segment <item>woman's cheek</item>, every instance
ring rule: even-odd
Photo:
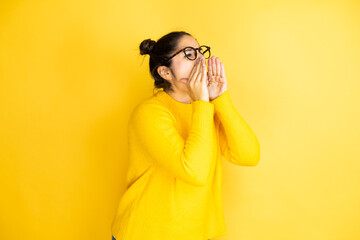
[[[193,70],[193,69],[195,66],[195,64],[189,63],[190,64],[181,65],[183,66],[178,66],[179,68],[179,73],[184,77],[180,78],[181,83],[182,82],[186,84],[189,79],[190,75]]]
[[[193,68],[189,69],[186,69],[186,72],[185,69],[181,72],[185,73],[187,73],[183,75],[184,77],[180,79],[180,81],[186,83],[189,79],[192,69]]]

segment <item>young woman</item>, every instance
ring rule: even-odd
[[[144,40],[140,45],[140,54],[150,54],[150,72],[155,82],[155,87],[158,91],[135,107],[129,119],[128,131],[129,163],[126,177],[127,188],[121,199],[111,228],[113,239],[120,240],[204,240],[227,234],[223,212],[221,183],[222,185],[222,156],[231,163],[241,166],[256,166],[260,158],[260,148],[258,140],[250,128],[241,117],[232,103],[227,88],[224,66],[217,58],[211,56],[209,46],[200,45],[191,34],[181,31],[166,34],[156,42],[150,39]],[[204,59],[208,59],[208,72]]]

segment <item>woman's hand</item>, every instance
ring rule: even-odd
[[[201,100],[209,102],[210,98],[209,97],[209,93],[207,87],[207,77],[205,59],[202,55],[201,57],[197,59],[193,68],[190,74],[189,80],[187,82],[187,86],[189,93],[190,96],[193,101]]]
[[[208,59],[208,71],[207,75],[208,79],[207,84],[209,95],[209,99],[210,101],[215,99],[218,97],[227,90],[227,81],[225,75],[224,63],[220,62],[219,58],[212,56],[212,57]]]

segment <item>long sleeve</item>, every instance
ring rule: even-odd
[[[213,130],[214,122],[214,105],[209,102],[200,100],[192,102],[192,123],[186,140],[180,135],[175,126],[175,119],[171,112],[164,106],[157,104],[143,104],[135,109],[129,120],[129,129],[133,131],[134,135],[139,141],[142,150],[146,152],[154,162],[164,168],[177,178],[189,184],[197,186],[204,186],[208,179],[210,172],[212,152],[207,150],[215,145],[215,139]]]
[[[237,111],[231,101],[228,90],[214,100],[210,101],[214,106],[215,113],[220,120],[219,130],[220,146],[222,154],[229,162],[241,166],[256,166],[260,159],[260,145],[256,136]]]

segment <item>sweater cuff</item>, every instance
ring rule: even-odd
[[[211,103],[215,106],[214,107],[215,112],[226,112],[232,107],[232,103],[229,95],[229,91],[227,89],[225,92],[220,95],[220,96],[215,99],[209,102]]]

